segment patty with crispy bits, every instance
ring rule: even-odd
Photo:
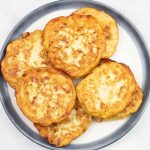
[[[6,51],[6,54],[3,60],[2,59],[1,69],[4,77],[7,82],[14,88],[16,87],[18,81],[23,75],[26,71],[33,68],[42,67],[46,67],[50,66],[50,64],[48,60],[46,58],[45,51],[43,51],[42,40],[41,35],[42,37],[42,31],[38,30],[35,31],[31,33],[24,33],[21,38],[15,40],[8,44]]]
[[[99,22],[100,26],[102,29],[104,33],[106,42],[106,50],[103,52],[102,57],[103,58],[108,58],[110,57],[115,53],[118,42],[119,37],[118,28],[116,21],[108,14],[103,11],[100,11],[93,8],[82,8],[78,10],[73,13],[73,14],[90,15],[92,16]]]
[[[115,119],[113,120],[117,119],[120,119],[125,118],[136,112],[138,110],[142,103],[143,97],[143,93],[139,86],[137,84],[137,87],[133,95],[131,103],[122,111],[117,114],[111,118],[109,119]]]
[[[51,68],[38,68],[30,70],[19,80],[16,90],[16,95],[17,103],[20,108],[26,117],[28,118],[35,123],[42,124],[40,125],[47,126],[53,123],[57,123],[62,121],[66,119],[68,117],[72,110],[74,106],[76,97],[76,94],[74,85],[72,81],[69,77],[62,73]]]
[[[78,78],[83,76],[89,73],[93,68],[97,66],[101,58],[102,53],[105,49],[105,45],[104,36],[100,28],[99,29],[99,25],[98,21],[91,16],[79,15],[73,15],[66,17],[62,17],[56,18],[48,22],[46,26],[45,27],[43,34],[43,44],[45,49],[47,50],[48,56],[53,67],[66,73],[70,76],[74,78]]]
[[[91,116],[87,115],[84,111],[80,106],[76,106],[72,111],[68,118],[64,121],[60,123],[56,124],[53,124],[47,127],[43,127],[37,124],[35,124],[35,126],[39,132],[40,136],[46,138],[47,138],[49,143],[56,146],[57,147],[61,147],[69,144],[75,139],[79,136],[83,134],[86,131],[90,124],[92,120]]]
[[[134,76],[128,66],[124,65],[126,64],[119,63],[112,61],[107,61],[102,63],[96,68],[86,77],[78,84],[76,89],[78,98],[80,103],[87,113],[98,119],[105,119],[114,116],[125,109],[132,101],[132,98],[137,88],[136,83]]]

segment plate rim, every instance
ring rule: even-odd
[[[6,46],[10,39],[13,33],[18,27],[21,24],[27,19],[31,16],[36,12],[40,10],[41,10],[47,6],[52,6],[58,4],[69,2],[82,2],[89,3],[97,5],[102,6],[112,11],[120,16],[125,19],[126,22],[131,26],[134,31],[139,37],[142,42],[142,43],[146,50],[148,61],[149,66],[150,64],[150,52],[148,47],[142,35],[137,28],[128,18],[118,11],[110,6],[103,3],[99,2],[95,0],[59,0],[48,3],[47,3],[37,8],[30,12],[21,19],[15,26],[11,31],[7,37],[1,49],[0,54],[0,63],[4,55]],[[102,146],[96,146],[96,148],[92,148],[89,150],[94,150],[102,148],[111,144],[115,142],[121,138],[129,132],[137,123],[142,116],[146,109],[149,102],[150,94],[150,86],[148,86],[148,91],[146,101],[139,111],[135,114],[134,113],[134,117],[135,117],[133,122],[130,123],[132,123],[130,127],[126,128],[126,130],[120,134],[121,135],[115,137],[111,142],[109,142]],[[3,107],[7,115],[10,120],[19,131],[26,137],[35,143],[36,143],[39,145],[49,149],[57,149],[66,150],[66,148],[58,148],[54,147],[51,145],[49,145],[49,147],[33,138],[24,131],[23,130],[12,118],[7,109],[7,108],[4,103],[2,94],[0,89],[0,99]],[[86,150],[86,148],[81,148],[82,150]],[[6,84],[4,88],[8,88],[6,86]],[[0,74],[1,77],[3,75],[1,74]],[[147,82],[150,84],[150,81]],[[78,150],[80,149],[79,147]]]

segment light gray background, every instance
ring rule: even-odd
[[[7,36],[12,29],[18,22],[23,17],[30,12],[40,6],[55,0],[0,0],[0,49]],[[128,1],[122,0],[98,0],[110,6],[111,6],[119,11],[129,18],[138,28],[144,37],[149,47],[150,47],[150,0],[132,0]],[[118,141],[107,147],[103,150],[132,150],[134,149],[139,150],[143,149],[144,150],[150,150],[150,106],[149,104],[143,116],[138,123],[128,134]],[[34,143],[21,134],[14,126],[8,118],[1,104],[0,105],[0,149],[3,150],[47,150]]]

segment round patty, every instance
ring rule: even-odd
[[[97,66],[100,60],[102,53],[105,49],[105,45],[104,36],[100,28],[99,29],[99,25],[98,21],[91,16],[79,15],[70,15],[72,16],[65,17],[61,17],[53,19],[54,20],[49,21],[45,27],[43,34],[43,44],[46,50],[47,50],[48,56],[52,65],[56,68],[66,73],[71,76],[71,77],[76,78],[83,76],[90,72],[93,68]]]
[[[35,126],[39,132],[42,137],[47,138],[49,143],[55,145],[57,147],[61,147],[69,144],[75,139],[79,136],[83,134],[87,129],[91,122],[92,121],[91,116],[87,115],[84,111],[80,106],[76,106],[72,111],[68,118],[64,121],[60,123],[56,124],[53,124],[47,127],[43,127],[37,124],[35,124]]]
[[[41,35],[42,37],[42,31],[38,30],[34,31],[36,32],[28,33],[24,33],[21,38],[17,39],[13,41],[9,44],[8,45],[6,50],[6,54],[3,60],[2,59],[1,69],[4,77],[7,82],[14,88],[16,87],[18,80],[22,77],[25,72],[26,71],[33,68],[42,67],[46,67],[50,66],[50,64],[48,60],[46,58],[45,52],[43,51],[42,40]]]
[[[99,23],[100,24],[100,28],[102,28],[102,30],[103,30],[106,42],[106,50],[103,52],[102,57],[103,58],[108,58],[110,57],[115,53],[118,42],[119,37],[118,28],[118,27],[114,19],[109,15],[103,11],[100,11],[93,8],[82,8],[78,10],[73,13],[73,14],[90,15],[94,17]]]
[[[61,122],[62,121],[68,117],[74,106],[76,97],[75,88],[71,79],[65,75],[51,68],[36,68],[38,69],[34,69],[30,70],[20,79],[16,88],[16,93],[17,103],[20,108],[26,117],[27,117],[32,121],[36,123],[38,123],[44,126],[47,126],[53,123]]]
[[[124,110],[126,106],[130,104],[132,100],[132,97],[136,89],[136,84],[135,79],[133,75],[128,66],[124,65],[124,64],[111,61],[107,61],[102,63],[96,68],[85,78],[78,84],[76,89],[78,98],[80,103],[87,113],[97,118],[103,119],[108,118],[109,118]]]

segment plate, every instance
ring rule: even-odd
[[[69,145],[65,147],[61,148],[57,148],[47,143],[47,141],[41,138],[38,134],[32,123],[24,116],[18,107],[14,95],[14,91],[4,80],[1,73],[0,80],[0,96],[2,104],[8,116],[14,125],[27,137],[38,144],[44,147],[51,149],[58,149],[67,150],[65,149],[74,150],[92,150],[101,148],[110,144],[114,142],[126,134],[129,130],[133,128],[138,121],[142,115],[146,107],[149,100],[150,82],[149,78],[150,74],[149,70],[150,62],[150,58],[147,46],[143,38],[135,26],[124,16],[114,9],[99,2],[88,0],[63,0],[50,3],[45,5],[38,8],[23,18],[14,28],[9,35],[4,44],[2,48],[0,56],[0,61],[5,54],[5,50],[8,43],[14,39],[18,38],[23,32],[28,31],[33,31],[36,29],[43,29],[44,25],[51,19],[63,15],[68,15],[73,12],[73,11],[82,7],[91,7],[95,8],[99,10],[103,10],[112,16],[116,21],[119,27],[119,43],[116,52],[111,59],[127,64],[130,67],[134,74],[136,79],[141,87],[144,93],[144,99],[139,111],[127,119],[109,122],[105,122],[99,123],[93,122],[87,131],[81,136],[74,141]]]

